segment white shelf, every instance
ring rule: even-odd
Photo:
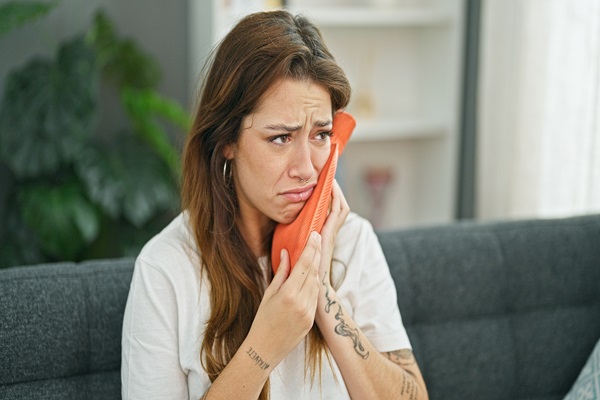
[[[432,7],[412,7],[392,8],[367,6],[357,7],[327,7],[315,9],[314,6],[304,8],[295,6],[286,8],[292,13],[305,15],[322,28],[362,28],[390,27],[394,28],[403,27],[432,27],[449,25],[453,23],[453,16],[444,9]],[[253,10],[245,9],[240,10],[228,9],[225,13],[225,28],[228,29],[241,18]]]
[[[331,7],[315,9],[307,8],[290,7],[290,12],[304,14],[310,18],[320,27],[326,28],[329,27],[364,27],[368,28],[375,27],[426,27],[447,25],[452,23],[453,19],[452,15],[448,12],[440,8],[426,7],[387,8],[383,7]]]
[[[357,125],[354,132],[349,140],[356,143],[361,142],[366,142],[415,139],[437,138],[443,136],[448,132],[449,128],[448,124],[440,121],[434,121],[426,119],[380,119],[376,120],[370,119],[362,119],[357,118]]]

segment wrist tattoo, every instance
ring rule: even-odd
[[[265,361],[253,350],[251,346],[247,352],[247,353],[250,357],[255,363],[258,366],[262,369],[265,370],[269,368],[270,364],[265,362]]]

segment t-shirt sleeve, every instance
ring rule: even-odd
[[[122,366],[121,371],[123,399],[188,399],[188,392],[186,375],[180,366],[178,352],[178,323],[177,302],[173,284],[163,272],[144,261],[137,258],[123,321],[122,350]]]
[[[402,320],[398,305],[395,285],[390,273],[383,251],[376,235],[368,221],[355,216],[343,238],[347,243],[342,245],[342,253],[340,257],[346,264],[345,280],[338,291],[339,296],[347,299],[346,307],[351,307],[354,321],[377,350],[381,352],[398,350],[412,347]]]

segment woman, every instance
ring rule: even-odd
[[[329,155],[333,113],[346,108],[350,94],[349,82],[324,44],[318,30],[304,18],[280,11],[251,14],[236,25],[220,44],[206,77],[194,123],[184,151],[182,194],[184,212],[145,246],[137,259],[124,319],[122,366],[123,398],[214,399],[350,399],[427,399],[427,393],[396,304],[395,289],[382,252],[370,224],[350,211],[338,184],[334,184],[329,215],[320,234],[313,232],[298,262],[292,267],[284,249],[276,275],[272,274],[269,256],[274,225],[292,223],[306,202]]]

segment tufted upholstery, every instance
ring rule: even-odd
[[[120,260],[84,262],[78,265],[66,263],[13,268],[0,271],[0,399],[120,399],[120,342],[123,311],[133,270],[133,259]]]
[[[441,227],[381,233],[380,238],[396,283],[399,303],[415,352],[429,388],[431,399],[491,400],[500,399],[561,399],[570,388],[600,335],[600,215],[556,220],[517,221],[497,223],[462,223]]]
[[[600,215],[577,218],[486,223],[458,223],[444,226],[378,233],[396,284],[401,311],[433,400],[560,399],[567,393],[600,335]],[[133,259],[123,259],[33,266],[0,270],[0,399],[120,399],[120,341],[122,318],[133,267]]]

